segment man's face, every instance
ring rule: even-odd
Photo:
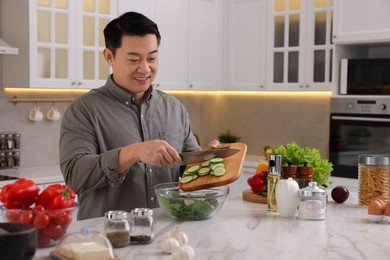
[[[116,84],[134,94],[140,98],[149,87],[155,78],[158,70],[158,48],[157,37],[153,34],[148,34],[145,36],[123,36],[121,47],[116,50],[115,58],[108,49],[105,49],[104,54],[107,61],[112,68],[113,72],[113,78]]]

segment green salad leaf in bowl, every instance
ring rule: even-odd
[[[227,186],[216,187],[212,188],[189,192],[185,192],[180,190],[178,181],[171,183],[166,183],[155,185],[154,189],[157,196],[160,207],[170,216],[174,218],[190,220],[201,220],[209,218],[216,213],[217,213],[223,204],[229,192],[229,187]]]

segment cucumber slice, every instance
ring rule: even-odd
[[[210,160],[208,160],[204,162],[200,165],[203,167],[209,167],[210,165]]]
[[[180,183],[184,184],[187,183],[191,182],[193,179],[193,177],[191,176],[185,176],[180,179]]]
[[[200,166],[199,165],[195,165],[186,170],[188,172],[192,174],[193,174],[197,173],[200,168]]]
[[[188,176],[193,175],[193,174],[187,171],[184,171],[183,176]]]
[[[209,167],[205,167],[201,168],[198,172],[198,175],[201,176],[203,176],[209,174],[211,170]]]
[[[226,173],[226,169],[223,167],[216,167],[218,168],[214,169],[214,176],[220,177],[221,176],[225,175]]]
[[[210,169],[214,171],[215,169],[220,167],[225,168],[225,164],[223,163],[216,163],[218,164],[214,164],[210,167],[212,168]]]
[[[223,163],[224,161],[224,159],[222,158],[214,158],[210,160],[211,164]]]
[[[199,175],[195,174],[193,175],[192,176],[192,180],[194,180],[198,178],[198,176]]]

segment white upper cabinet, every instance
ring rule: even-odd
[[[334,43],[367,43],[390,42],[390,0],[339,0],[335,1],[334,33]]]
[[[265,90],[266,38],[266,0],[229,0],[227,22],[228,26],[227,33],[227,47],[228,45],[226,85],[227,90]]]
[[[7,21],[7,25],[3,25],[3,34],[7,34],[20,49],[20,55],[12,59],[3,59],[4,64],[3,69],[3,82],[6,87],[61,88],[96,88],[103,85],[110,73],[110,68],[104,59],[102,53],[105,46],[103,30],[109,21],[117,16],[117,0],[82,0],[78,1],[60,0],[44,0],[24,1],[2,0],[2,17]],[[27,75],[22,77],[19,75]]]
[[[220,89],[222,45],[222,15],[221,0],[150,0],[146,1],[126,0],[119,0],[118,9],[119,13],[130,11],[136,11],[142,13],[156,22],[160,31],[161,37],[161,44],[159,48],[159,70],[156,78],[154,84],[156,88],[166,90],[213,90]]]
[[[333,46],[331,40],[331,34],[333,10],[333,4],[332,0],[301,1],[299,0],[276,0],[268,2],[267,35],[268,42],[267,43],[267,90],[331,90],[332,75],[331,74],[332,54]]]

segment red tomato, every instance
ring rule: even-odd
[[[63,222],[62,226],[65,230],[71,223],[73,218],[71,214],[67,212],[67,213],[64,218],[64,224]]]
[[[35,207],[35,211],[44,211],[45,209],[42,205],[38,205]]]
[[[6,213],[6,217],[7,221],[13,223],[17,223],[19,222],[20,214],[19,212],[15,211],[7,211]]]
[[[47,236],[51,238],[57,238],[63,235],[64,234],[64,230],[62,229],[61,225],[50,224],[50,225],[45,228],[44,231],[45,236]]]
[[[50,216],[51,222],[55,224],[60,224],[58,225],[64,224],[64,223],[66,219],[67,212],[65,211],[55,211],[57,212],[53,212]]]
[[[43,230],[39,230],[37,236],[37,240],[39,245],[47,245],[51,242],[51,238],[49,237],[44,234]]]
[[[28,224],[32,223],[33,218],[33,214],[32,211],[23,211],[25,212],[21,212],[19,220],[20,223],[24,224]]]
[[[37,213],[35,217],[33,222],[35,227],[38,229],[43,229],[47,227],[49,225],[50,219],[48,215],[43,213]]]

